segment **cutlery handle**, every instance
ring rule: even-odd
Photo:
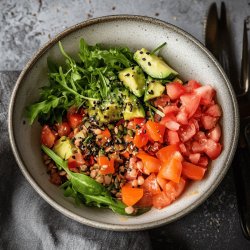
[[[233,163],[234,174],[236,190],[237,194],[238,210],[239,210],[241,226],[245,237],[250,241],[250,121],[242,126],[240,135],[240,139]]]

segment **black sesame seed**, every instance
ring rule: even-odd
[[[143,51],[140,51],[140,54],[143,54]]]
[[[130,73],[128,73],[124,76],[128,76],[126,77],[130,76]]]
[[[152,63],[148,62],[148,66],[151,66],[151,64]]]
[[[150,55],[150,53],[148,52],[145,53],[148,55]]]
[[[134,70],[134,67],[132,67],[132,70]]]
[[[142,58],[143,61],[146,61],[146,58]]]

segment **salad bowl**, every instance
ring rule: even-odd
[[[233,158],[237,144],[239,129],[239,120],[236,99],[228,79],[218,62],[202,44],[186,32],[172,25],[153,18],[138,16],[121,15],[96,18],[76,25],[64,31],[51,40],[40,49],[27,64],[20,75],[15,86],[10,102],[9,113],[9,132],[12,148],[19,167],[26,178],[40,196],[61,213],[83,224],[103,229],[128,231],[133,230],[141,230],[159,226],[174,221],[190,212],[209,197],[219,184],[225,175]],[[223,150],[220,156],[211,163],[204,179],[188,185],[181,197],[172,204],[161,210],[153,209],[141,215],[135,216],[126,216],[118,215],[109,210],[83,206],[76,206],[73,200],[64,197],[62,190],[49,182],[47,173],[41,155],[40,137],[41,127],[37,121],[31,126],[25,115],[25,108],[39,98],[39,88],[47,84],[47,58],[53,58],[60,62],[63,58],[58,48],[58,42],[61,41],[66,51],[71,55],[77,55],[79,39],[83,37],[91,45],[99,43],[106,47],[126,46],[134,51],[140,48],[145,47],[151,50],[158,45],[166,42],[166,46],[161,50],[161,54],[173,68],[177,70],[184,81],[192,79],[196,79],[203,84],[209,84],[216,90],[218,102],[221,106],[223,113],[221,121]]]

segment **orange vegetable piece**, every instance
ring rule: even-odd
[[[100,173],[103,175],[109,174],[113,174],[115,172],[114,165],[114,160],[112,157],[109,161],[108,157],[104,156],[99,156],[97,160],[98,164],[99,165],[101,166]]]
[[[123,186],[121,190],[122,198],[123,203],[128,206],[132,206],[138,202],[143,196],[143,189],[141,188],[135,188],[127,186]]]
[[[179,183],[182,171],[182,160],[183,158],[179,151],[175,151],[168,161],[163,162],[161,168],[159,172],[159,176],[166,179],[171,180],[174,182]]]
[[[146,129],[148,137],[154,141],[158,141],[162,143],[163,143],[164,139],[165,126],[159,123],[148,120],[146,124]]]
[[[145,192],[148,192],[153,195],[157,194],[161,192],[160,186],[158,184],[157,179],[154,173],[153,173],[148,177],[146,178],[142,186]]]
[[[145,168],[151,173],[154,172],[158,172],[160,168],[161,164],[160,160],[159,160],[156,158],[148,154],[147,155],[144,151],[143,153],[140,152],[135,156],[141,159],[144,167]]]
[[[156,154],[157,158],[161,161],[164,162],[169,160],[169,159],[173,154],[175,152],[180,150],[178,145],[174,144],[176,145],[171,145],[161,148]]]
[[[203,178],[206,171],[206,169],[191,163],[184,161],[182,164],[183,168],[182,169],[182,174],[188,178],[194,180],[201,180]]]

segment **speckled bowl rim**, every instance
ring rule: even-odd
[[[93,227],[103,229],[119,231],[132,231],[149,229],[169,223],[179,219],[193,210],[206,200],[215,190],[220,183],[227,172],[233,159],[234,154],[236,149],[239,135],[239,116],[238,107],[235,95],[229,80],[220,65],[211,53],[195,38],[181,29],[173,25],[155,18],[136,15],[112,15],[110,16],[105,16],[92,19],[85,21],[70,27],[59,34],[49,41],[42,47],[38,51],[25,66],[17,80],[15,87],[14,87],[10,101],[8,119],[8,124],[9,136],[12,149],[17,162],[24,176],[41,197],[57,210],[66,216],[83,224]],[[111,22],[121,20],[136,21],[146,23],[152,23],[172,30],[182,35],[188,39],[206,54],[217,68],[224,79],[232,100],[234,123],[232,126],[234,130],[234,135],[229,153],[224,166],[218,177],[207,192],[190,206],[175,214],[167,218],[147,223],[135,225],[117,225],[93,221],[75,214],[57,203],[47,194],[43,190],[35,181],[26,168],[23,160],[18,150],[14,136],[13,119],[12,117],[17,93],[19,88],[23,84],[23,80],[40,57],[61,39],[74,32],[81,29],[95,24]]]

